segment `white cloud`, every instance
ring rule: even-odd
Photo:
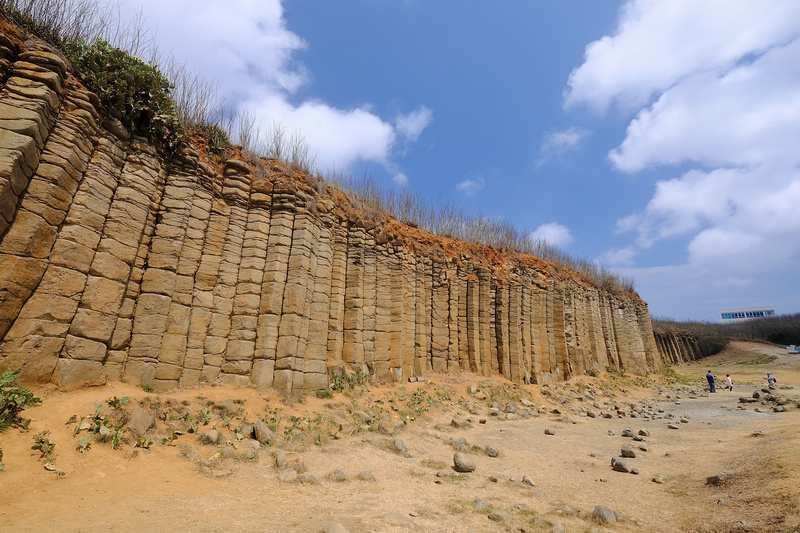
[[[484,178],[479,176],[473,179],[468,179],[458,183],[456,187],[458,191],[468,196],[472,196],[485,187],[485,182]]]
[[[583,103],[601,112],[614,103],[625,109],[637,108],[647,104],[653,95],[665,90],[686,76],[704,72],[712,73],[727,70],[742,58],[759,53],[795,37],[800,16],[800,4],[794,0],[772,0],[765,3],[748,1],[716,0],[669,0],[631,0],[622,9],[615,34],[591,43],[586,47],[584,63],[570,74],[564,101],[568,109]]]
[[[582,140],[587,136],[589,132],[582,128],[572,127],[562,131],[554,131],[547,133],[540,147],[540,156],[537,162],[537,166],[541,166],[553,157],[560,159],[568,152],[578,148]]]
[[[249,109],[256,114],[257,122],[266,129],[273,123],[279,123],[290,132],[298,131],[317,155],[317,163],[320,168],[344,168],[357,161],[377,162],[389,167],[397,136],[413,142],[431,119],[430,111],[425,106],[398,120],[397,128],[377,115],[366,106],[342,109],[317,100],[294,102],[291,97],[303,86],[312,81],[312,76],[296,55],[310,46],[307,41],[288,29],[280,0],[229,0],[223,3],[191,0],[129,0],[124,7],[130,16],[141,9],[146,18],[144,26],[155,29],[159,50],[165,51],[207,80],[216,80],[219,86],[218,95],[226,104]]]
[[[549,222],[541,225],[528,236],[532,241],[544,241],[549,244],[558,247],[563,247],[568,245],[574,240],[572,235],[570,229],[556,222]]]
[[[635,247],[630,246],[622,249],[608,251],[602,254],[599,259],[599,263],[613,267],[619,267],[632,266],[636,253]]]
[[[406,175],[401,173],[397,173],[399,174],[394,175],[392,179],[392,180],[395,184],[399,186],[404,187],[408,185],[408,179]]]
[[[564,106],[572,110],[581,103],[600,112],[615,104],[633,116],[623,142],[609,153],[609,162],[620,171],[637,172],[649,167],[685,165],[677,177],[657,181],[652,198],[642,210],[619,219],[618,230],[636,232],[636,245],[626,253],[608,252],[607,259],[633,259],[638,249],[652,249],[667,239],[686,243],[685,263],[659,269],[629,269],[663,300],[704,298],[721,308],[776,303],[755,301],[769,294],[773,300],[797,297],[796,275],[788,292],[774,289],[778,273],[786,280],[800,258],[800,150],[796,149],[800,132],[800,2],[777,0],[765,4],[746,1],[630,0],[621,11],[616,32],[587,46],[585,62],[571,73]]]
[[[409,141],[414,142],[418,139],[423,130],[433,121],[433,114],[431,110],[424,106],[422,106],[408,115],[399,115],[396,120],[396,130],[398,134]]]

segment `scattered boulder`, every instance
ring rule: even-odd
[[[136,404],[131,410],[127,424],[129,430],[134,438],[140,438],[152,427],[154,419],[152,415]]]
[[[634,450],[631,446],[628,445],[624,445],[621,449],[621,456],[627,458],[635,458],[636,454]]]
[[[259,443],[264,444],[275,443],[277,440],[275,433],[271,430],[268,427],[264,422],[258,421],[253,424],[253,434],[255,438]]]
[[[724,484],[731,476],[734,472],[722,471],[715,475],[707,477],[706,485],[711,485],[718,486]]]
[[[506,522],[510,521],[510,516],[506,511],[502,510],[494,510],[493,512],[489,513],[488,518],[493,521],[498,522]]]
[[[544,430],[544,434],[547,435],[555,435],[556,432],[554,428],[547,428]]]
[[[490,506],[490,505],[487,501],[480,499],[476,499],[474,500],[473,501],[473,508],[475,511],[479,511]]]
[[[304,461],[301,455],[295,452],[290,452],[279,450],[274,453],[275,465],[280,471],[288,468],[294,469],[296,472],[300,473],[305,471]]]
[[[218,445],[220,438],[220,433],[215,429],[211,429],[198,434],[198,439],[201,444],[212,445]]]
[[[498,457],[499,453],[499,449],[492,445],[487,445],[485,449],[484,450],[486,454],[487,455],[491,457]]]
[[[361,472],[357,475],[357,479],[363,481],[368,481],[375,482],[376,480],[375,476],[374,475],[371,471],[366,470]]]
[[[602,505],[597,505],[594,509],[593,516],[602,522],[617,522],[616,516],[612,510],[608,506]]]
[[[624,458],[620,457],[613,457],[611,460],[611,465],[613,470],[619,472],[630,473],[631,469],[628,463]]]
[[[416,525],[411,519],[401,514],[397,513],[391,513],[384,515],[383,520],[392,525],[397,526],[415,529]]]
[[[337,469],[332,472],[328,476],[331,481],[338,482],[342,482],[346,481],[347,478],[345,473],[341,470]]]
[[[475,471],[476,467],[476,463],[473,457],[467,454],[460,452],[456,452],[454,455],[454,467],[457,472],[466,473]]]

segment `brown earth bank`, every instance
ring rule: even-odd
[[[798,435],[800,366],[798,358],[775,346],[734,342],[721,354],[674,368],[678,378],[603,373],[549,386],[514,385],[499,378],[488,380],[468,373],[430,375],[426,381],[390,386],[352,381],[326,399],[310,396],[288,405],[276,394],[223,386],[185,389],[156,395],[120,381],[63,393],[51,385],[34,390],[44,403],[23,413],[31,422],[26,432],[13,427],[0,435],[5,471],[0,474],[0,531],[180,531],[203,532],[242,531],[456,532],[465,531],[703,531],[797,531],[800,526],[797,492],[800,440]],[[722,382],[726,373],[733,375],[735,389],[706,393],[704,375],[710,369]],[[624,445],[636,456],[625,460],[639,475],[611,470],[611,459],[621,455]],[[56,447],[49,458],[30,447],[41,432]],[[778,376],[778,389],[767,395],[761,391],[766,370]],[[454,454],[460,451],[475,470],[464,474],[454,470]],[[614,522],[603,522],[594,512],[597,505],[610,507]]]

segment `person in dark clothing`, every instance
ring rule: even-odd
[[[709,386],[711,394],[716,392],[715,387],[715,377],[711,371],[709,370],[706,376]]]

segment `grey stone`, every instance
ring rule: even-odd
[[[215,445],[219,443],[220,437],[219,432],[215,429],[211,429],[199,434],[198,439],[201,444],[211,445]]]
[[[619,472],[630,473],[631,469],[626,460],[621,457],[615,457],[611,459],[611,465],[613,470]]]
[[[616,517],[614,513],[608,506],[602,505],[597,505],[594,509],[593,515],[602,522],[615,522],[617,521]]]
[[[146,411],[136,404],[131,410],[127,424],[132,436],[139,438],[143,436],[152,426],[154,420],[152,414]]]
[[[492,445],[487,445],[485,449],[486,456],[487,455],[491,457],[498,457],[499,453],[499,449]]]
[[[634,450],[631,446],[627,445],[624,445],[621,449],[621,453],[619,454],[623,457],[628,458],[635,458],[636,454]]]
[[[475,471],[476,467],[476,463],[474,458],[467,454],[460,452],[456,452],[453,459],[454,463],[455,470],[458,472],[467,473]]]
[[[336,470],[335,470],[329,474],[329,479],[332,481],[339,482],[343,482],[347,479],[346,475],[342,470],[338,469]]]
[[[392,525],[397,526],[409,528],[416,528],[416,524],[409,518],[401,514],[397,513],[391,513],[384,515],[383,520]]]
[[[554,428],[547,428],[544,430],[544,434],[547,435],[555,435],[556,432]]]
[[[510,518],[509,514],[503,510],[495,510],[488,514],[489,519],[496,522],[509,522]]]

